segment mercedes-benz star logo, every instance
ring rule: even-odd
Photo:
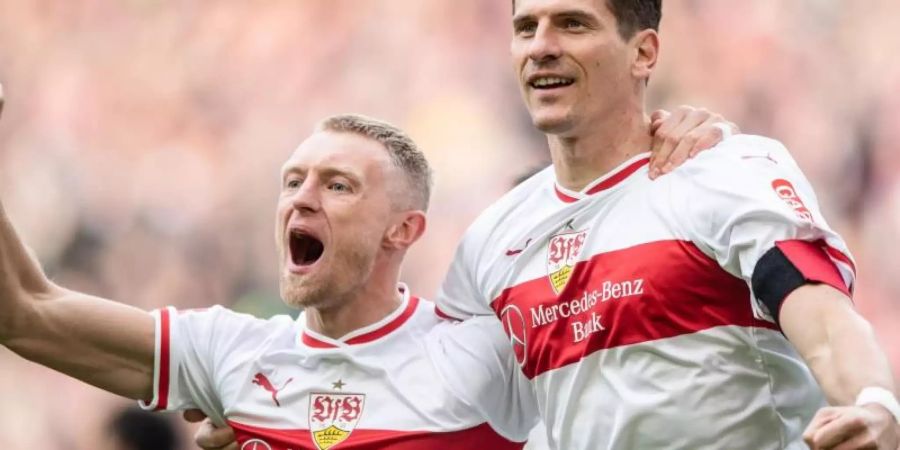
[[[252,439],[242,444],[241,450],[272,450],[271,446],[263,440],[257,439]]]
[[[526,324],[522,313],[516,305],[509,305],[501,310],[501,320],[505,331],[509,339],[518,363],[522,366],[526,363],[527,357]]]

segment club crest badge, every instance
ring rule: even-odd
[[[365,394],[323,393],[312,393],[310,397],[309,416],[310,432],[314,442],[319,450],[328,450],[338,445],[348,438],[358,423],[364,407],[365,399]]]
[[[576,263],[584,246],[587,234],[587,230],[580,231],[570,231],[558,234],[552,237],[549,242],[548,249],[548,276],[551,286],[556,294],[559,294],[565,287],[570,279]]]

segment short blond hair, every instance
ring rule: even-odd
[[[329,117],[321,121],[315,128],[319,131],[326,131],[352,133],[371,139],[383,145],[388,152],[392,161],[396,167],[402,170],[406,176],[410,197],[408,206],[426,211],[429,205],[432,186],[432,171],[426,157],[418,148],[414,141],[402,130],[386,122],[359,114],[342,114]]]

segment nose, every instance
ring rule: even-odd
[[[302,214],[308,214],[318,212],[321,208],[321,200],[320,191],[318,188],[319,183],[316,180],[314,175],[310,175],[305,179],[301,185],[295,192],[291,199],[292,207]]]
[[[540,63],[557,59],[561,56],[561,48],[557,33],[555,33],[551,25],[545,21],[539,24],[531,41],[528,48],[528,57],[535,62]]]

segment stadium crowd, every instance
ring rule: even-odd
[[[414,291],[428,298],[435,293],[458,239],[475,215],[510,186],[516,177],[546,161],[545,140],[531,126],[508,66],[509,1],[313,0],[257,3],[200,1],[183,3],[79,0],[65,2],[0,0],[0,78],[6,91],[6,110],[0,125],[0,193],[18,229],[60,284],[150,309],[172,304],[185,308],[221,304],[262,316],[288,312],[278,298],[273,220],[280,164],[320,118],[348,110],[386,119],[411,132],[438,172],[429,231],[408,257],[404,278]],[[722,2],[715,0],[664,0],[662,61],[651,82],[651,107],[701,105],[724,114],[746,132],[771,136],[785,142],[812,182],[827,217],[852,248],[860,277],[854,294],[857,307],[872,324],[900,375],[900,266],[894,253],[900,250],[900,64],[900,39],[893,28],[900,17],[900,3],[891,0]],[[27,362],[0,347],[0,449],[34,448],[76,450],[97,448],[110,415],[127,402]]]

